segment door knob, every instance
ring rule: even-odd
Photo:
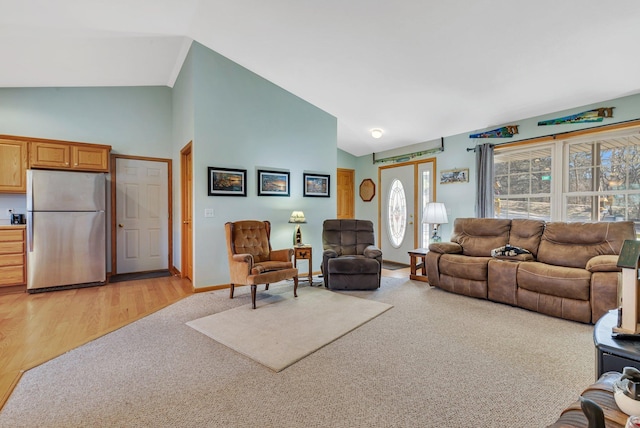
[[[119,225],[118,223],[118,227],[120,228],[123,228],[124,226],[124,225],[120,223]]]

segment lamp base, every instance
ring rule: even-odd
[[[302,240],[301,230],[299,225],[296,225],[293,236],[293,245],[296,246],[301,246],[303,245]]]

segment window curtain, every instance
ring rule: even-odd
[[[475,150],[476,156],[476,198],[475,213],[477,218],[490,218],[494,217],[494,190],[493,186],[494,180],[493,155],[494,149],[493,144],[488,143],[476,146]]]

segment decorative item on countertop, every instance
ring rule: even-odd
[[[600,122],[605,118],[613,118],[613,111],[614,107],[599,108],[563,117],[538,122],[538,126],[579,123]]]
[[[618,326],[612,328],[612,337],[617,338],[624,338],[624,336],[636,336],[640,338],[640,314],[637,303],[640,296],[638,289],[640,282],[637,275],[637,271],[640,266],[640,241],[634,240],[625,240],[619,255],[617,263],[618,267],[622,268],[622,278],[620,290],[622,303],[619,309]]]
[[[616,403],[621,410],[628,415],[640,415],[640,370],[634,367],[624,367],[622,374],[619,380],[615,382],[613,386],[614,392],[614,398]]]
[[[588,421],[588,428],[605,428],[605,419],[603,409],[594,401],[584,397],[580,395],[580,399],[579,397],[581,407]]]
[[[469,138],[509,138],[514,136],[512,135],[518,134],[518,125],[508,125],[503,127],[492,130],[474,134],[469,135]]]
[[[448,219],[445,206],[443,203],[433,202],[429,202],[426,206],[423,213],[422,222],[434,225],[433,226],[433,233],[430,239],[431,242],[441,242],[441,238],[438,234],[438,229],[440,224],[444,224],[448,223]]]
[[[302,241],[302,237],[301,233],[300,224],[306,223],[306,219],[303,211],[293,211],[289,219],[289,223],[295,223],[296,225],[294,229],[293,238],[293,246],[301,246],[303,245]]]

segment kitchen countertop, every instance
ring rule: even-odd
[[[0,229],[5,229],[22,228],[26,228],[26,226],[25,224],[21,224],[13,225],[10,224],[6,225],[0,225]]]

